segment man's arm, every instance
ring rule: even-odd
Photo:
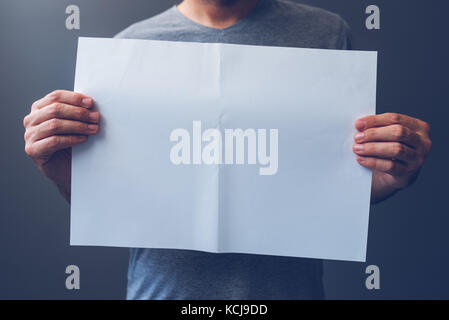
[[[71,176],[71,147],[86,141],[88,136],[98,133],[100,114],[96,111],[92,111],[93,104],[93,99],[83,94],[61,90],[57,90],[47,95],[41,99],[33,103],[30,113],[25,117],[23,122],[25,129],[25,151],[32,159],[41,171],[56,184],[62,194],[68,202],[70,202]]]
[[[369,116],[357,120],[355,126],[358,131],[354,136],[355,143],[352,150],[357,154],[357,161],[363,166],[373,170],[372,192],[371,199],[371,203],[377,203],[387,198],[402,189],[412,184],[416,179],[427,155],[430,152],[432,145],[430,138],[430,126],[424,121],[401,114],[391,113]]]

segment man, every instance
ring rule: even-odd
[[[323,298],[322,275],[322,264],[321,260],[239,254],[215,254],[192,251],[145,249],[131,249],[129,265],[127,297],[131,299],[302,299]],[[281,0],[185,0],[180,4],[154,17],[135,24],[120,33],[115,37],[161,40],[211,42],[274,46],[284,46],[335,49],[350,49],[349,27],[339,16],[320,9]],[[79,93],[57,90],[32,104],[31,113],[24,118],[26,152],[36,163],[40,170],[56,184],[66,199],[70,202],[70,189],[71,147],[86,141],[87,137],[98,133],[100,114],[92,110],[94,99]],[[411,184],[417,176],[426,155],[430,150],[429,125],[421,120],[398,114],[385,114],[361,118],[354,124],[358,131],[353,148],[355,161],[368,168],[373,169],[372,202],[378,202]]]

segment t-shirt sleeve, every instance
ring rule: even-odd
[[[142,23],[137,22],[132,24],[126,28],[115,35],[114,36],[113,38],[118,39],[132,39],[139,38],[142,28],[138,26]]]
[[[352,33],[350,28],[348,24],[345,20],[341,18],[340,36],[338,48],[342,50],[352,50]]]

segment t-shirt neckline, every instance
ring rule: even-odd
[[[205,31],[212,32],[221,33],[225,33],[229,31],[237,30],[243,28],[249,21],[254,14],[261,8],[264,3],[269,0],[259,0],[252,10],[244,17],[232,25],[225,28],[216,28],[207,26],[194,21],[183,14],[178,10],[177,5],[174,5],[171,10],[173,11],[175,15],[189,25]]]

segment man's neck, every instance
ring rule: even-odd
[[[249,14],[256,5],[259,0],[185,0],[177,6],[178,10],[186,17],[198,23],[208,27],[219,29],[223,29],[231,26]]]

